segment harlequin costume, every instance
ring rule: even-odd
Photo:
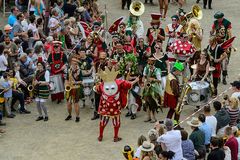
[[[154,47],[157,41],[158,42],[163,43],[162,37],[166,38],[165,37],[165,34],[164,29],[160,27],[160,22],[161,14],[153,13],[151,13],[151,16],[152,20],[150,24],[152,25],[150,26],[152,27],[148,28],[146,36],[148,38],[148,42],[149,46],[151,46],[152,53],[154,53]]]
[[[176,60],[173,54],[172,53],[171,49],[169,48],[172,44],[173,43],[175,42],[176,38],[178,38],[179,37],[182,30],[182,24],[181,26],[178,22],[179,18],[177,15],[175,15],[171,17],[172,21],[174,21],[174,23],[171,23],[167,25],[166,30],[166,35],[169,35],[169,38],[167,44],[166,51],[168,55],[168,58],[170,62],[174,62]],[[175,36],[171,36],[172,33],[175,33]]]
[[[127,103],[127,94],[129,90],[132,86],[132,83],[128,82],[129,81],[115,79],[115,78],[118,74],[118,73],[114,71],[110,71],[107,67],[104,71],[100,71],[100,76],[103,81],[98,85],[96,87],[96,91],[100,94],[101,94],[98,112],[100,115],[100,122],[99,126],[100,131],[98,139],[100,141],[102,141],[104,129],[108,122],[111,117],[114,128],[114,142],[120,141],[121,139],[122,138],[118,137],[118,133],[120,126],[120,119],[121,109],[125,108]]]
[[[171,119],[173,115],[174,114],[175,114],[174,119],[174,123],[177,125],[180,117],[181,116],[175,113],[175,109],[177,105],[178,101],[178,97],[180,96],[180,92],[179,81],[177,77],[174,73],[175,72],[172,72],[168,74],[167,78],[165,91],[164,96],[164,105],[165,107],[169,107],[169,112],[168,110],[167,118]],[[174,70],[183,71],[184,69],[184,68],[183,64],[179,62],[175,62],[174,66]]]
[[[61,75],[62,79],[64,79],[64,71],[61,70],[61,69],[67,62],[67,56],[61,51],[57,53],[54,49],[50,54],[48,58],[48,63],[49,63],[51,68],[50,72],[50,76],[55,75]],[[58,100],[58,102],[59,102],[64,99],[64,91],[59,93],[53,94],[51,94],[51,97],[52,101]],[[53,41],[55,47],[55,45],[57,46],[62,45],[62,43],[58,41]]]

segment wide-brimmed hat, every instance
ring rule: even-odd
[[[194,127],[198,127],[201,126],[202,123],[197,119],[199,118],[193,117],[192,117],[191,121],[187,121],[187,124]]]
[[[143,151],[147,152],[152,151],[153,151],[155,146],[153,145],[155,144],[153,144],[148,141],[144,141],[142,145],[140,146],[140,150]]]
[[[219,19],[224,17],[224,13],[219,11],[215,13],[214,16],[215,19]]]

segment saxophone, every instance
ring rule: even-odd
[[[192,89],[190,85],[186,83],[185,83],[182,89],[181,94],[176,107],[175,112],[178,116],[181,112],[183,108],[183,105],[182,104],[184,100],[184,98]]]
[[[72,80],[73,80],[72,75],[72,70],[70,67],[69,72],[69,80],[67,84],[65,86],[66,95],[66,99],[68,99],[70,94],[70,92],[73,87]]]

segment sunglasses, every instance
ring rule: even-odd
[[[162,49],[159,47],[154,47],[157,49]]]
[[[54,48],[58,48],[60,46],[54,46]]]

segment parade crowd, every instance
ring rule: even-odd
[[[123,1],[122,8],[123,10],[126,2],[129,13],[128,18],[120,17],[107,29],[106,25],[107,17],[106,12],[100,11],[96,0],[49,0],[49,5],[43,0],[17,1],[15,6],[11,8],[11,13],[8,18],[8,22],[0,32],[0,126],[5,126],[4,118],[15,118],[16,113],[25,114],[32,114],[26,107],[31,103],[36,104],[38,115],[36,121],[46,121],[50,120],[46,103],[50,99],[53,103],[62,104],[66,99],[67,116],[64,121],[71,121],[74,115],[75,122],[80,122],[80,108],[85,106],[85,101],[89,100],[94,111],[91,120],[100,119],[98,141],[103,141],[103,131],[111,118],[114,130],[113,142],[117,142],[122,139],[118,134],[121,122],[120,117],[121,109],[127,109],[128,113],[124,116],[133,120],[138,118],[138,112],[142,111],[146,112],[146,118],[143,122],[155,124],[154,128],[148,132],[148,137],[141,135],[138,139],[138,147],[135,151],[130,145],[124,146],[123,155],[127,160],[137,159],[142,160],[193,160],[197,159],[220,160],[240,160],[240,154],[240,124],[239,110],[240,90],[240,78],[231,83],[231,95],[224,95],[223,99],[204,106],[202,113],[186,122],[193,129],[190,134],[179,125],[180,116],[184,105],[188,104],[195,106],[196,110],[211,98],[217,97],[219,84],[227,85],[228,67],[232,52],[236,50],[232,45],[234,38],[231,22],[225,18],[224,13],[218,11],[214,15],[210,34],[203,31],[200,21],[204,17],[200,5],[193,5],[189,12],[180,8],[174,13],[166,13],[168,0],[160,1],[160,13],[151,13],[150,27],[146,30],[141,19],[148,1],[144,4],[140,1]],[[165,119],[158,121],[157,113],[161,113],[163,108],[169,108]],[[203,34],[209,34],[209,42],[207,46],[202,46]],[[190,91],[202,89],[208,90],[202,96]],[[164,24],[169,14],[171,19],[171,24]],[[208,1],[204,1],[205,10]],[[0,128],[1,134],[6,131]],[[211,0],[208,5],[211,10]],[[167,48],[162,48],[165,42]],[[184,3],[179,0],[180,6]],[[15,105],[18,100],[20,105]],[[81,100],[83,106],[79,106]]]

